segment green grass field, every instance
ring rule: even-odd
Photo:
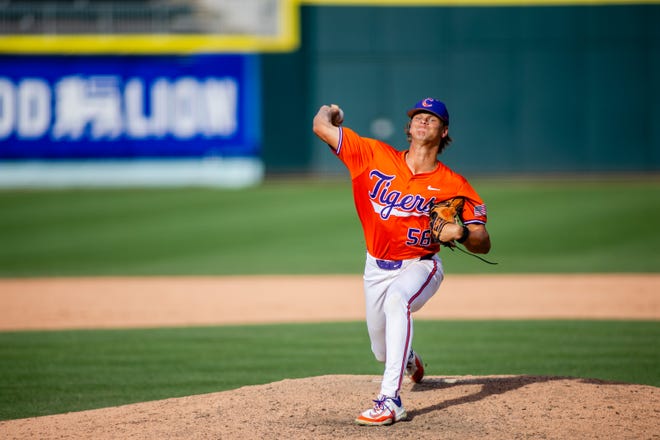
[[[345,181],[298,182],[270,182],[260,187],[239,190],[183,189],[27,191],[0,191],[0,277],[119,275],[193,275],[362,273],[364,246],[349,187]],[[381,374],[380,366],[371,356],[364,322],[327,324],[164,329],[33,332],[0,332],[0,419],[18,418],[223,390],[282,379],[328,374]],[[501,264],[491,267],[461,253],[445,253],[444,266],[449,273],[660,272],[660,230],[654,224],[660,213],[660,179],[601,180],[492,180],[473,181],[488,204],[493,250],[489,257]],[[660,321],[453,321],[441,322],[417,321],[415,346],[424,356],[430,375],[519,374],[584,377],[660,386],[660,348]]]
[[[177,189],[34,191],[0,191],[0,276],[9,277],[83,275],[180,275],[361,273],[364,259],[364,243],[347,181],[269,183],[259,187],[239,190]],[[474,184],[488,204],[493,249],[489,257],[500,264],[493,268],[459,252],[444,252],[445,268],[451,273],[654,272],[660,271],[660,230],[653,219],[660,218],[660,179],[638,179],[626,181],[579,181],[573,180],[535,181],[477,180]]]
[[[372,358],[364,323],[340,323],[213,327],[172,329],[109,330],[0,333],[0,419],[10,419],[212,392],[285,379],[330,374],[382,374],[381,365]],[[590,321],[448,321],[444,322],[416,321],[415,347],[424,357],[428,375],[461,375],[520,374],[583,377],[660,386],[660,352],[656,346],[660,336],[660,322]]]

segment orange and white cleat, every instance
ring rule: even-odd
[[[412,382],[416,383],[420,383],[424,376],[424,365],[422,360],[420,356],[415,352],[411,350],[406,367],[405,371],[406,375],[410,376]]]
[[[390,425],[398,421],[406,419],[407,414],[401,402],[400,395],[395,398],[381,395],[373,402],[375,403],[373,408],[365,411],[356,419],[356,423],[360,425]]]

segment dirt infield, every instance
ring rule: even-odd
[[[353,419],[368,402],[368,398],[378,386],[376,376],[323,376],[296,380],[286,380],[266,385],[245,387],[237,390],[31,419],[21,419],[0,424],[0,433],[4,439],[339,439],[616,439],[658,439],[658,412],[660,408],[660,389],[652,387],[561,378],[517,376],[505,377],[434,377],[418,385],[405,383],[402,392],[409,419],[388,427],[364,427],[353,425]]]
[[[354,275],[332,276],[273,276],[202,278],[182,277],[160,278],[78,278],[0,279],[0,330],[103,328],[241,324],[259,323],[340,321],[365,319],[361,277]],[[586,319],[660,319],[660,274],[639,275],[514,275],[476,276],[454,275],[447,276],[437,294],[415,315],[415,319],[542,319],[563,318]]]
[[[660,388],[571,378],[515,376],[479,377],[429,377],[421,384],[404,383],[402,394],[410,419],[386,428],[366,428],[353,425],[354,416],[368,406],[379,385],[377,376],[323,376],[248,387],[223,392],[44,417],[0,422],[0,438],[7,439],[157,439],[280,439],[396,438],[407,439],[570,439],[660,439]],[[104,278],[0,279],[0,330],[216,325],[244,323],[363,320],[363,303],[360,276],[300,277],[257,277],[243,278]],[[529,275],[521,276],[449,276],[437,294],[415,318],[419,319],[577,318],[582,319],[660,319],[660,275]]]

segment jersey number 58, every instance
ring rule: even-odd
[[[417,246],[426,247],[431,244],[431,233],[430,229],[422,230],[424,231],[414,228],[409,228],[407,234],[407,238],[406,245],[411,246]]]

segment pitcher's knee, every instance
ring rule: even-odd
[[[397,294],[389,294],[384,303],[384,310],[386,315],[393,313],[407,312],[408,307],[407,303],[401,295]]]
[[[384,350],[378,349],[372,346],[372,352],[377,361],[381,362],[385,362],[386,358],[386,354]]]

